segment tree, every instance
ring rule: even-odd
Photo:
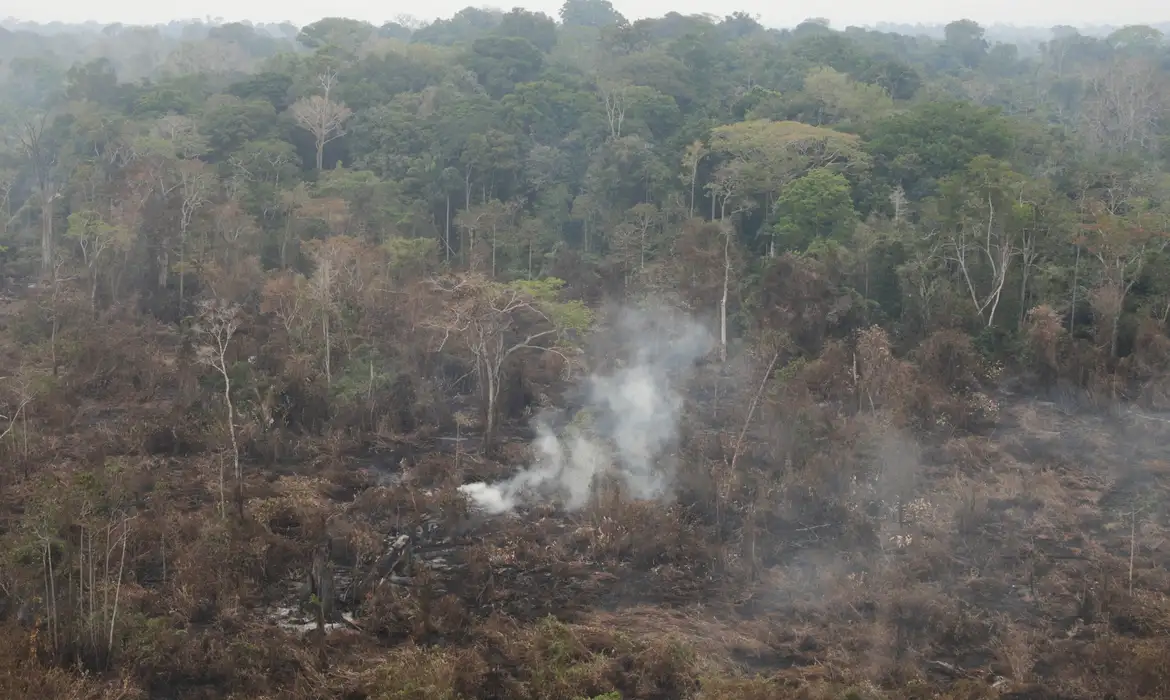
[[[557,45],[557,34],[555,21],[544,13],[527,11],[520,8],[514,8],[503,16],[495,31],[502,36],[510,36],[526,39],[545,53],[549,53]]]
[[[442,351],[450,339],[458,338],[473,357],[481,394],[484,431],[483,444],[485,451],[492,448],[498,427],[499,399],[504,382],[505,363],[513,356],[523,352],[552,353],[562,358],[567,372],[571,366],[566,343],[568,331],[583,332],[592,322],[592,312],[579,301],[560,302],[557,298],[564,282],[557,277],[503,284],[492,282],[480,274],[471,273],[460,277],[434,282],[444,302],[444,311],[439,319],[428,322],[429,326],[443,335],[437,350]]]
[[[473,271],[480,269],[485,262],[489,265],[489,277],[495,280],[497,268],[497,253],[500,235],[506,229],[511,229],[518,207],[518,202],[505,203],[494,199],[460,212],[456,218],[456,226],[467,234],[463,248],[469,269]]]
[[[815,239],[824,237],[842,239],[851,234],[856,220],[850,185],[843,176],[824,168],[817,168],[794,180],[782,189],[775,206],[777,216],[776,231],[785,248],[802,252]]]
[[[201,160],[192,159],[181,160],[177,165],[178,192],[180,199],[179,224],[179,313],[183,314],[185,299],[185,279],[187,271],[187,259],[188,237],[194,217],[208,202],[216,183],[214,174]]]
[[[716,172],[712,181],[708,185],[712,198],[712,203],[719,202],[719,212],[718,231],[723,243],[723,252],[721,266],[723,275],[721,295],[719,305],[720,333],[720,362],[727,362],[728,326],[728,308],[731,280],[733,250],[732,241],[735,231],[734,220],[737,215],[752,210],[757,204],[751,199],[744,196],[750,176],[754,171],[752,165],[742,159],[738,159]]]
[[[986,55],[989,45],[984,37],[985,31],[980,25],[971,20],[964,19],[949,23],[944,29],[945,37],[945,46],[961,66],[968,68],[976,68]]]
[[[868,164],[868,156],[862,151],[859,137],[825,128],[789,121],[773,121],[760,119],[741,122],[712,129],[711,150],[743,163],[743,183],[751,192],[771,196],[793,178],[813,168],[829,168],[835,171],[864,169]]]
[[[308,290],[316,306],[321,320],[322,340],[324,348],[324,370],[327,386],[332,386],[332,346],[331,323],[333,316],[339,312],[339,301],[347,291],[360,291],[364,281],[360,270],[364,251],[360,241],[348,236],[336,235],[327,239],[311,241],[307,247],[316,266],[309,281]]]
[[[1164,73],[1152,59],[1119,57],[1102,66],[1095,68],[1088,77],[1081,129],[1093,148],[1117,154],[1133,151],[1144,153],[1150,148],[1159,133],[1158,126],[1170,102],[1166,95],[1170,84]]]
[[[686,172],[686,179],[690,188],[690,194],[688,202],[690,218],[694,216],[695,208],[695,197],[699,166],[703,159],[708,153],[704,144],[699,140],[695,140],[685,148],[682,163]]]
[[[22,119],[18,125],[17,140],[33,171],[40,210],[41,236],[41,266],[42,274],[46,274],[51,270],[54,260],[54,232],[55,202],[60,197],[59,186],[56,177],[58,158],[49,130],[52,124],[52,116],[48,111]]]
[[[894,103],[883,87],[858,82],[830,67],[824,66],[810,70],[805,77],[803,91],[816,107],[816,123],[829,125],[844,122],[864,124],[883,118],[893,111]]]
[[[1128,295],[1141,277],[1150,256],[1167,248],[1170,243],[1164,216],[1160,212],[1148,210],[1138,202],[1131,213],[1112,211],[1103,202],[1090,202],[1088,208],[1091,218],[1082,228],[1083,234],[1080,242],[1100,265],[1101,278],[1095,294],[1094,305],[1108,323],[1108,344],[1110,358],[1117,358],[1120,322]]]
[[[336,72],[328,70],[317,77],[323,91],[323,95],[314,95],[299,100],[290,107],[290,112],[298,125],[312,134],[315,140],[316,152],[316,170],[322,171],[324,148],[326,144],[345,135],[343,125],[353,113],[343,103],[333,101],[330,94],[336,82]]]
[[[0,237],[8,232],[11,215],[11,194],[17,182],[17,172],[13,170],[0,169]]]
[[[197,347],[196,356],[198,362],[212,368],[219,373],[224,382],[223,397],[226,413],[226,421],[232,449],[235,496],[238,517],[243,518],[243,487],[240,454],[235,425],[235,410],[231,394],[232,388],[231,373],[227,358],[230,344],[241,323],[241,311],[240,306],[217,300],[200,301],[198,321],[193,328],[194,333],[204,341]],[[221,463],[219,474],[220,508],[221,516],[225,515],[225,486],[224,471]]]
[[[358,50],[376,31],[374,25],[363,21],[340,17],[328,17],[303,27],[297,37],[297,41],[308,48],[323,52],[338,51],[346,55],[354,55]]]
[[[1025,180],[1006,163],[986,156],[974,158],[965,172],[946,179],[941,186],[942,229],[941,233],[944,253],[957,268],[975,309],[987,327],[992,327],[1012,264],[1019,251],[1019,232],[1029,211],[1019,200],[1025,187]]]
[[[649,203],[641,203],[629,209],[625,214],[622,221],[610,232],[611,247],[618,258],[627,276],[634,270],[644,271],[647,260],[647,255],[654,243],[653,231],[662,223],[662,213],[656,205]]]
[[[900,185],[911,200],[917,200],[936,193],[939,180],[962,170],[978,155],[987,155],[993,158],[1005,158],[1009,156],[1014,139],[1008,120],[1004,118],[999,109],[982,107],[964,102],[948,101],[944,102],[925,102],[881,120],[868,129],[866,151],[873,156],[877,176],[889,186]]]
[[[108,250],[123,250],[129,246],[131,241],[131,233],[128,227],[120,224],[107,222],[96,212],[91,209],[72,213],[68,218],[67,238],[77,241],[90,277],[90,300],[91,308],[96,314],[97,306],[97,292],[100,269],[99,265],[103,260],[103,254]]]
[[[566,0],[559,11],[562,22],[567,26],[600,28],[625,23],[625,18],[614,8],[610,0]]]
[[[493,98],[498,99],[511,92],[517,84],[535,80],[544,66],[544,56],[540,49],[527,39],[516,36],[487,36],[475,40],[461,60],[477,77],[480,84]]]

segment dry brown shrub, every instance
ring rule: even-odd
[[[894,357],[889,338],[885,330],[876,325],[859,332],[857,342],[857,360],[858,386],[860,402],[859,408],[875,410],[882,408],[888,409],[895,414],[900,414],[904,409],[910,392],[915,384],[913,369],[906,363]]]
[[[1095,343],[1108,355],[1119,330],[1116,326],[1120,323],[1120,318],[1125,300],[1120,290],[1116,285],[1105,282],[1090,290],[1088,299],[1093,313]]]
[[[1103,697],[1108,693],[1120,698],[1146,699],[1164,698],[1166,688],[1170,687],[1170,647],[1165,638],[1137,640],[1115,635],[1110,635],[1092,643],[1068,660],[1066,671],[1084,686],[1093,690],[1096,697]]]
[[[1026,355],[1025,364],[1035,372],[1041,385],[1052,385],[1061,375],[1061,360],[1066,351],[1065,345],[1067,336],[1061,316],[1050,305],[1044,304],[1033,308],[1028,312],[1024,332]]]
[[[323,492],[327,485],[323,480],[310,476],[283,476],[275,484],[277,491],[273,496],[251,499],[247,507],[253,518],[270,532],[284,536],[308,535],[312,527],[325,518],[332,508],[325,498]]]
[[[915,351],[914,356],[920,375],[924,381],[931,382],[950,392],[968,393],[977,389],[986,379],[986,370],[983,359],[973,345],[970,336],[958,330],[946,329],[936,331],[923,340]]]
[[[466,634],[471,616],[460,599],[453,595],[441,593],[437,576],[428,567],[417,567],[411,574],[409,586],[395,585],[385,581],[377,583],[361,604],[361,616],[363,629],[385,641],[395,642],[410,639],[420,642]]]
[[[37,647],[36,635],[28,630],[14,625],[0,624],[0,639],[4,640],[0,645],[0,697],[13,700],[38,698],[57,700],[145,700],[149,695],[129,679],[100,679],[81,675],[66,669],[44,664],[32,651]]]
[[[1103,359],[1098,359],[1094,365],[1083,370],[1086,377],[1085,385],[1086,397],[1089,403],[1100,410],[1111,410],[1116,409],[1125,394],[1126,382],[1125,377],[1113,369],[1110,363]]]
[[[674,562],[685,562],[704,553],[705,539],[695,523],[687,518],[684,510],[676,506],[668,506],[648,501],[627,501],[615,495],[607,498],[603,496],[587,516],[588,520],[572,534],[572,545],[595,562],[617,563],[628,562],[641,569]]]
[[[278,546],[281,542],[262,530],[254,523],[237,523],[201,513],[183,517],[188,522],[187,533],[183,542],[175,544],[169,570],[169,588],[175,610],[191,622],[214,620],[221,615],[237,613],[244,601],[252,601],[260,589],[271,577],[284,573],[281,559],[295,558],[295,554]]]
[[[853,358],[845,344],[840,341],[830,341],[818,357],[805,365],[800,375],[800,380],[811,394],[821,401],[844,403],[856,395],[857,388],[853,376]]]
[[[1134,386],[1132,393],[1143,406],[1150,410],[1166,410],[1170,405],[1170,339],[1167,335],[1165,325],[1160,321],[1144,316],[1139,323],[1135,336],[1133,352],[1122,361],[1120,370],[1125,373]]]
[[[394,650],[375,668],[362,674],[357,683],[357,691],[370,700],[457,700],[476,696],[491,671],[483,658],[473,650],[468,650],[418,646],[414,644],[408,644]]]
[[[783,687],[780,683],[773,679],[761,677],[748,678],[720,677],[703,678],[700,685],[700,689],[696,696],[696,700],[771,700],[782,697],[791,697],[786,692],[792,690]]]
[[[1033,671],[1035,664],[1035,650],[1043,645],[1043,636],[1033,630],[1006,618],[1000,621],[1001,633],[994,647],[995,653],[1000,666],[1011,680],[1019,684],[1030,683],[1033,679]]]

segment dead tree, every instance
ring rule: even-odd
[[[200,320],[194,329],[206,342],[197,348],[197,358],[200,363],[215,369],[224,381],[224,397],[228,430],[232,449],[235,483],[235,497],[238,516],[243,518],[243,490],[240,454],[235,427],[235,411],[231,393],[231,376],[227,358],[228,348],[233,336],[241,324],[239,307],[212,301],[201,302]],[[224,511],[224,474],[222,466],[219,473],[220,507],[222,517]]]

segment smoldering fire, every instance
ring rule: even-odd
[[[656,499],[669,495],[673,482],[673,465],[663,456],[677,438],[682,402],[678,389],[679,380],[712,345],[712,334],[691,318],[659,308],[620,310],[613,325],[604,332],[612,333],[620,354],[629,362],[611,371],[591,374],[586,381],[587,401],[583,409],[588,421],[575,421],[557,434],[544,416],[537,418],[534,464],[509,479],[492,484],[476,481],[460,488],[480,509],[493,515],[509,512],[522,503],[560,501],[570,511],[586,504],[597,476],[607,473],[617,478],[633,498]]]

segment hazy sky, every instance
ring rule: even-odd
[[[757,15],[766,26],[790,26],[810,16],[828,17],[838,29],[850,24],[865,25],[883,21],[942,23],[967,17],[984,24],[1001,23],[1032,26],[1153,23],[1170,19],[1170,7],[1165,0],[1063,0],[954,0],[945,3],[934,0],[900,0],[895,3],[881,3],[870,0],[835,0],[820,7],[798,3],[778,3],[767,0],[612,0],[616,8],[630,19],[660,15],[673,11],[685,14],[709,12],[721,16],[739,10]],[[436,0],[410,3],[367,0],[337,0],[333,2],[282,2],[278,0],[209,0],[189,5],[190,11],[171,9],[185,6],[142,0],[3,0],[0,4],[0,15],[42,22],[54,20],[74,22],[92,19],[100,22],[147,23],[165,22],[176,18],[221,17],[225,20],[290,21],[300,25],[328,16],[343,16],[368,20],[377,24],[403,13],[423,19],[448,16],[468,5],[512,7],[514,2],[476,2],[472,0]],[[514,4],[554,15],[563,0],[528,0]]]

